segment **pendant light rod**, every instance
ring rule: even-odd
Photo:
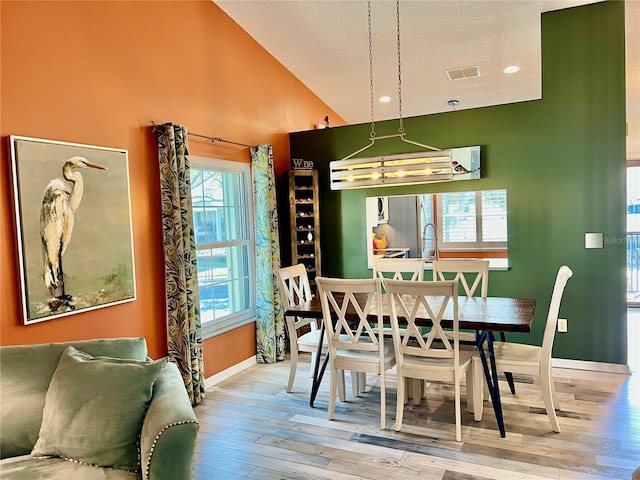
[[[371,8],[371,0],[367,0],[368,34],[369,60],[370,92],[371,128],[369,139],[370,143],[358,150],[346,156],[341,160],[347,160],[361,153],[374,145],[376,140],[380,140],[394,138],[399,138],[404,142],[432,151],[439,151],[442,149],[410,140],[405,137],[406,133],[403,125],[402,104],[401,46],[400,29],[400,0],[396,0],[396,13],[397,53],[398,75],[398,101],[399,125],[398,134],[382,136],[377,136],[375,128],[375,116],[374,111],[375,107],[373,73],[373,52],[372,31]]]
[[[373,58],[372,35],[371,6],[371,0],[367,0],[368,26],[368,36],[369,58],[369,66],[370,88],[370,102],[371,124],[370,141],[376,137],[374,107],[375,103],[374,98],[373,69]]]
[[[404,134],[405,132],[403,124],[402,105],[402,81],[401,58],[400,35],[400,13],[399,0],[396,0],[396,15],[397,37],[397,54],[398,76],[398,100],[399,122],[399,128],[398,130],[400,134]]]

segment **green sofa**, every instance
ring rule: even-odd
[[[118,338],[59,343],[0,347],[0,480],[135,480],[192,480],[194,473],[194,454],[198,425],[181,377],[176,366],[163,360],[152,362],[147,355],[147,347],[144,338]],[[66,375],[65,383],[60,383],[62,359],[74,352],[76,360],[70,360],[74,368],[99,361],[111,365],[147,369],[155,362],[155,368],[147,388],[136,386],[136,370],[124,385],[118,372],[120,385],[110,390],[125,390],[128,385],[146,393],[143,399],[140,414],[132,423],[133,452],[127,452],[134,464],[134,468],[92,463],[69,454],[36,456],[35,445],[43,442],[43,434],[56,430],[48,428],[53,412],[55,423],[61,423],[59,410],[52,410],[51,391],[55,384],[62,389],[63,409],[69,407],[69,394],[80,397],[72,412],[79,429],[90,424],[88,438],[86,430],[80,440],[82,448],[90,448],[92,430],[117,430],[119,423],[112,420],[101,428],[95,426],[109,418],[120,418],[105,414],[111,405],[118,405],[108,395],[119,395],[110,391],[109,376],[99,373],[93,385],[75,373]],[[87,412],[94,400],[99,402],[109,398],[106,408]],[[127,406],[131,403],[129,398],[119,399]],[[111,448],[110,437],[106,437],[107,446]],[[62,437],[68,433],[62,427]]]

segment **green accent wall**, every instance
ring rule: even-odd
[[[556,272],[565,263],[575,271],[566,288],[560,314],[568,319],[568,333],[556,335],[553,357],[567,359],[626,364],[625,193],[625,109],[624,2],[611,1],[542,14],[542,100],[451,112],[403,119],[408,139],[442,148],[481,145],[482,179],[406,187],[391,187],[334,192],[328,188],[328,162],[347,155],[367,144],[371,124],[365,124],[290,134],[291,157],[313,160],[320,173],[323,275],[354,278],[371,276],[366,257],[365,200],[367,196],[506,188],[508,192],[509,270],[490,273],[489,295],[536,298],[537,306],[532,335],[511,334],[509,340],[540,344]],[[365,152],[367,156],[416,151],[396,140],[382,140]],[[605,248],[587,250],[584,246],[584,232],[604,232]],[[378,136],[397,133],[398,121],[375,122]]]

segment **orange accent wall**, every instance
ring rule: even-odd
[[[246,339],[255,338],[255,323],[251,323],[221,335],[212,338],[206,341],[204,351],[204,357],[205,369],[209,365],[214,365],[218,366],[216,373],[232,366],[238,363],[238,358],[243,359],[249,358],[256,354],[256,346],[255,341],[249,343]]]
[[[0,133],[2,137],[0,175],[0,345],[62,341],[101,337],[146,336],[151,357],[166,355],[166,336],[159,175],[155,138],[149,125],[170,121],[186,125],[190,132],[221,137],[248,144],[272,143],[277,177],[289,168],[289,132],[309,129],[329,115],[333,125],[344,125],[344,121],[271,56],[210,0],[195,1],[145,2],[0,2],[1,42]],[[26,326],[22,325],[19,274],[7,138],[10,134],[128,149],[136,271],[137,301]],[[251,325],[205,341],[206,377],[255,355],[255,327]],[[248,149],[190,138],[190,154],[250,162]]]

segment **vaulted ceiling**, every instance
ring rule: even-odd
[[[407,117],[449,111],[453,108],[448,102],[457,99],[456,110],[517,102],[541,98],[541,61],[540,16],[543,12],[592,3],[592,0],[400,0],[400,48],[402,117]],[[238,1],[216,0],[217,5],[349,124],[371,122],[371,115],[367,1],[270,0],[266,1]],[[375,121],[397,118],[400,114],[396,2],[375,0],[371,5],[374,116]],[[628,158],[640,158],[640,1],[626,1],[627,68],[627,119],[629,123]],[[446,71],[475,66],[479,75],[456,79]],[[507,74],[502,70],[511,64],[521,67],[517,73]],[[383,95],[391,96],[391,101],[385,104],[376,100]]]

